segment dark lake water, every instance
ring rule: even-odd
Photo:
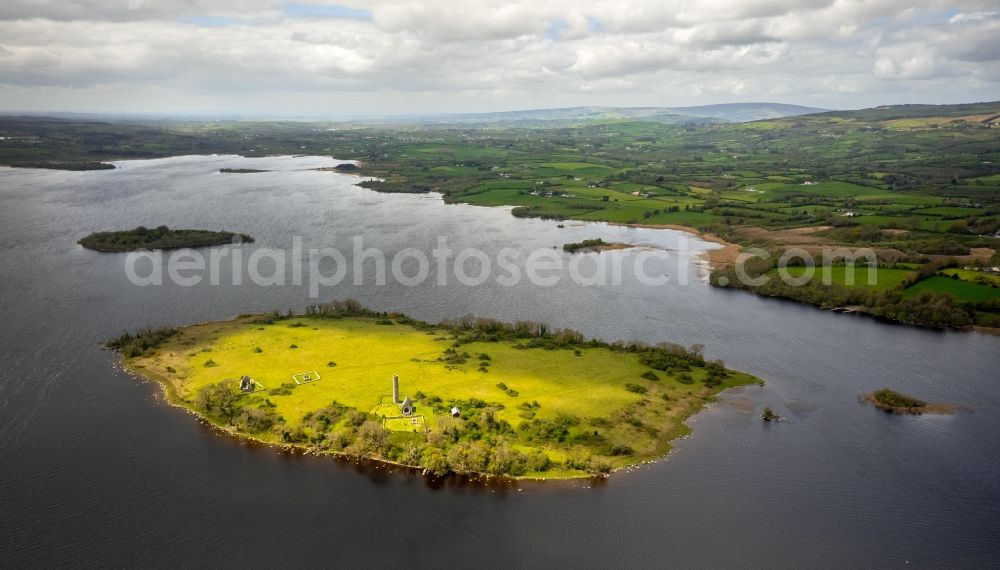
[[[223,156],[127,162],[115,171],[75,172],[0,169],[0,569],[30,566],[286,566],[383,567],[400,564],[434,567],[752,567],[994,567],[1000,554],[1000,337],[915,329],[710,287],[698,279],[699,252],[712,246],[673,232],[516,219],[501,209],[446,205],[436,196],[378,194],[352,186],[356,177],[307,169],[335,163],[315,157],[251,159]],[[452,479],[434,483],[413,474],[260,448],[218,435],[182,411],[162,404],[158,387],[117,371],[115,355],[98,348],[101,340],[142,326],[224,319],[253,310],[302,309],[311,302],[307,284],[266,287],[222,285],[136,287],[125,276],[125,255],[85,251],[74,242],[91,231],[140,225],[215,228],[251,233],[258,241],[241,249],[247,255],[261,248],[288,248],[297,234],[307,247],[349,248],[352,235],[390,255],[410,246],[429,252],[443,235],[455,250],[475,246],[492,255],[509,246],[519,253],[594,237],[645,244],[672,254],[651,272],[693,276],[688,284],[642,285],[628,272],[620,285],[581,286],[565,279],[552,287],[518,284],[387,286],[343,284],[322,290],[321,299],[355,297],[374,310],[397,310],[432,321],[470,313],[507,320],[530,319],[604,338],[705,344],[706,355],[766,379],[766,386],[727,395],[690,421],[694,430],[667,459],[595,484],[520,484],[486,487]],[[966,404],[972,411],[951,416],[896,417],[858,403],[857,394],[888,385],[930,400]],[[758,414],[768,404],[790,421],[766,426]],[[276,168],[281,172],[220,175],[220,167]],[[644,249],[602,253],[630,267]]]

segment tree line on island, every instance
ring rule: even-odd
[[[574,253],[578,251],[598,248],[607,245],[602,238],[596,238],[594,239],[589,239],[581,241],[582,242],[567,243],[562,246],[563,250],[569,253]]]
[[[79,240],[79,244],[86,248],[102,252],[126,252],[140,249],[155,250],[190,248],[229,244],[238,242],[251,243],[255,240],[250,236],[227,231],[216,231],[193,229],[172,229],[165,225],[161,225],[154,228],[139,226],[130,230],[93,233]]]

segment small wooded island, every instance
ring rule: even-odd
[[[567,243],[562,246],[563,250],[569,253],[588,252],[597,252],[606,250],[625,249],[632,247],[630,244],[607,242],[600,238],[595,238],[573,243]]]
[[[131,230],[93,233],[79,240],[79,244],[86,248],[102,252],[126,252],[140,249],[155,250],[189,248],[231,244],[237,238],[244,243],[251,243],[255,240],[249,235],[225,231],[215,231],[191,229],[172,229],[162,225],[151,229],[141,226]]]
[[[222,168],[218,170],[221,173],[231,173],[240,174],[257,173],[270,172],[267,170],[258,169],[242,168]]]
[[[690,431],[683,422],[725,388],[759,382],[757,378],[703,359],[701,348],[587,340],[579,333],[529,322],[511,324],[469,317],[434,325],[395,314],[372,313],[351,300],[311,307],[304,315],[246,315],[230,321],[127,334],[107,344],[121,352],[127,369],[161,383],[171,403],[189,409],[231,434],[319,453],[368,458],[418,468],[430,474],[467,473],[551,479],[595,476],[662,457],[671,449],[669,441]]]
[[[888,388],[884,388],[874,392],[862,395],[862,398],[882,410],[890,413],[918,415],[928,413],[947,414],[954,413],[957,407],[949,404],[930,403],[896,391]]]
[[[19,161],[12,161],[8,165],[15,168],[35,168],[56,170],[77,171],[112,170],[116,168],[115,164],[97,161],[68,161],[46,160],[21,160]]]

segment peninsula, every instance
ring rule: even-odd
[[[666,455],[671,440],[690,431],[684,423],[724,388],[761,382],[756,378],[704,359],[701,348],[588,340],[573,330],[552,330],[542,324],[527,322],[512,324],[468,317],[433,325],[400,315],[370,312],[353,300],[313,306],[304,315],[244,315],[234,320],[128,334],[107,343],[122,354],[125,366],[134,373],[161,383],[170,403],[189,409],[230,434],[322,454],[362,457],[421,469],[430,474],[464,473],[545,479],[600,476]]]
[[[255,240],[249,235],[225,231],[215,231],[191,229],[171,229],[163,225],[151,229],[141,226],[131,230],[93,233],[79,240],[79,244],[86,248],[102,252],[126,252],[140,249],[155,250],[190,248],[231,244],[234,240],[244,243],[251,243]]]

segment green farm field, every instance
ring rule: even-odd
[[[956,268],[949,268],[941,271],[940,273],[949,277],[955,275],[963,281],[985,285],[995,285],[1000,287],[1000,274],[984,273],[986,272]]]
[[[906,289],[904,294],[909,297],[917,296],[924,292],[928,292],[951,295],[955,300],[963,302],[987,302],[1000,300],[1000,288],[991,287],[938,275],[921,281]]]
[[[886,291],[898,288],[907,279],[913,276],[915,272],[902,269],[884,268],[877,268],[872,271],[866,267],[856,267],[852,269],[842,265],[815,267],[812,271],[812,280],[816,282],[829,282],[837,285],[863,287],[880,291]],[[809,268],[798,266],[786,267],[787,274],[793,278],[799,278],[807,274]],[[767,274],[773,277],[780,277],[776,268]]]

